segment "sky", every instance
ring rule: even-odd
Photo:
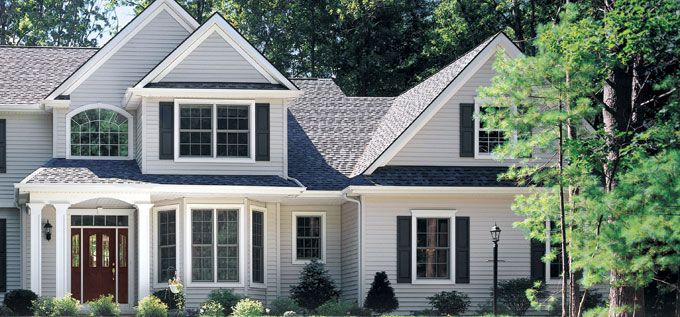
[[[120,6],[115,9],[118,20],[119,18],[118,25],[119,25],[118,30],[122,29],[126,25],[133,19],[135,15],[134,10],[132,6]],[[107,42],[114,34],[104,34],[104,36],[98,40],[98,45],[101,46]]]

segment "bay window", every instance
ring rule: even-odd
[[[253,210],[251,214],[251,248],[252,256],[251,277],[253,283],[264,283],[264,260],[265,262],[264,253],[265,225],[265,214],[263,211]]]
[[[173,278],[176,270],[176,261],[177,257],[176,250],[177,243],[176,238],[176,227],[177,223],[176,214],[176,209],[159,211],[157,216],[158,236],[157,244],[158,266],[158,283],[164,283]]]

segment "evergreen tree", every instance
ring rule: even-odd
[[[395,296],[394,290],[391,285],[386,273],[383,271],[381,272],[376,272],[375,276],[370,289],[364,302],[364,307],[380,314],[388,313],[396,310],[399,306],[398,300]]]
[[[299,306],[311,311],[313,311],[321,305],[331,300],[337,299],[340,295],[340,291],[336,287],[335,282],[325,268],[324,264],[315,259],[305,265],[300,274],[298,286],[291,286],[291,298],[297,302]]]

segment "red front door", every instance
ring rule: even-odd
[[[116,229],[88,228],[83,228],[83,259],[82,264],[83,290],[83,303],[107,294],[116,297],[116,283],[117,256]]]

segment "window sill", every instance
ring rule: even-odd
[[[559,277],[554,277],[556,278],[551,277],[551,278],[546,279],[546,284],[550,285],[554,285],[561,284],[561,278]]]
[[[420,279],[414,278],[416,279],[412,279],[411,284],[424,285],[453,285],[457,284],[453,280],[449,279]]]
[[[262,289],[266,289],[267,287],[265,283],[252,283],[248,286],[251,288]]]
[[[185,287],[200,288],[222,288],[243,287],[244,285],[243,283],[239,282],[188,282]]]
[[[204,157],[206,158],[198,157],[177,157],[173,160],[176,162],[185,163],[231,163],[245,164],[243,163],[249,164],[256,163],[256,160],[253,158],[220,158]]]
[[[495,157],[491,154],[475,154],[474,158],[476,159],[485,160],[495,160]]]
[[[304,265],[308,264],[312,262],[312,260],[300,260],[294,259],[292,262],[293,265]],[[325,259],[318,259],[317,262],[324,264],[326,263]]]

